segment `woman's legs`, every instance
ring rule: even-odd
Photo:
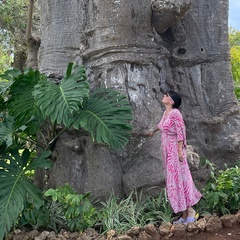
[[[196,212],[192,207],[188,207],[187,210],[187,217],[185,222],[183,223],[186,224],[187,224],[191,222],[195,222],[197,218],[195,218]]]
[[[188,214],[187,216],[187,210],[186,210],[184,211],[183,211],[181,216],[178,220],[173,222],[173,224],[184,223],[185,223],[185,222],[187,219]]]
[[[187,215],[187,217],[194,217],[196,213],[196,212],[192,207],[188,207],[186,211]]]
[[[186,224],[190,222],[194,222],[196,220],[195,217],[196,212],[192,207],[188,207],[185,211],[183,211],[181,216],[177,221],[173,222],[173,224],[182,223]]]
[[[183,213],[182,211],[182,217],[185,221],[188,215],[188,213],[186,209]]]

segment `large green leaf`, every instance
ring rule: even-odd
[[[72,117],[73,113],[78,111],[83,102],[83,98],[88,97],[89,93],[89,84],[87,80],[85,72],[85,68],[82,66],[73,65],[71,62],[68,66],[67,72],[59,85],[56,84],[51,81],[47,81],[41,82],[35,86],[34,96],[37,104],[45,115],[49,117],[53,123],[56,122],[59,124],[63,124],[68,127],[71,125]]]
[[[104,143],[110,146],[115,149],[120,149],[127,143],[131,133],[132,127],[130,123],[132,119],[132,111],[126,96],[122,95],[118,92],[114,90],[110,89],[97,89],[90,98],[84,100],[83,108],[81,108],[77,117],[73,125],[74,128],[79,129],[81,126],[91,133],[93,139],[100,143]]]
[[[49,151],[45,152],[39,157],[32,161],[29,161],[30,157],[30,153],[28,150],[24,150],[20,155],[17,149],[12,151],[8,154],[2,154],[0,161],[0,240],[2,240],[7,233],[9,232],[16,222],[19,215],[23,210],[26,197],[30,197],[34,201],[35,205],[40,207],[43,203],[41,191],[37,188],[29,181],[25,175],[26,171],[35,169],[41,167],[49,168],[51,164],[50,160],[46,159],[51,155]]]
[[[2,74],[1,73],[0,78],[5,79],[11,81],[15,80],[13,79],[17,77],[21,74],[21,71],[19,69],[15,68],[7,70]]]
[[[1,118],[0,125],[0,145],[4,140],[6,143],[7,147],[12,145],[13,139],[13,132],[15,131],[14,126],[14,118],[8,115],[5,115],[1,114],[0,117]]]
[[[6,107],[6,105],[3,97],[1,95],[0,98],[0,112],[4,111]]]
[[[9,99],[7,103],[8,105],[9,114],[14,117],[16,126],[20,127],[24,125],[28,126],[30,133],[35,133],[39,128],[40,124],[43,120],[43,118],[40,109],[36,106],[35,101],[33,94],[34,86],[41,80],[46,81],[46,76],[38,72],[31,69],[22,74],[15,76],[14,81],[10,88]]]

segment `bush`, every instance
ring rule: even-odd
[[[198,205],[198,207],[203,209],[211,213],[217,213],[218,215],[222,215],[237,212],[240,208],[240,167],[236,166],[228,168],[225,170],[221,170],[217,171],[214,165],[211,164],[212,169],[211,180],[210,178],[203,190],[203,197]]]
[[[65,218],[66,218],[66,224],[67,228],[71,231],[77,231],[81,232],[85,230],[86,228],[91,227],[95,224],[96,209],[95,211],[95,209],[88,198],[89,197],[89,193],[85,195],[80,195],[75,192],[68,184],[65,184],[65,185],[56,189],[50,189],[46,191],[44,195],[50,197],[54,203],[60,203],[61,206],[63,210]]]

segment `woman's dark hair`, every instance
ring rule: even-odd
[[[173,107],[174,108],[179,108],[179,107],[181,104],[182,100],[180,95],[176,92],[172,90],[169,90],[165,93],[167,94],[172,98],[174,102]]]

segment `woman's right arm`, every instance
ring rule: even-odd
[[[159,131],[159,128],[154,129],[151,133],[150,131],[148,134],[150,138],[151,137],[158,131]]]

